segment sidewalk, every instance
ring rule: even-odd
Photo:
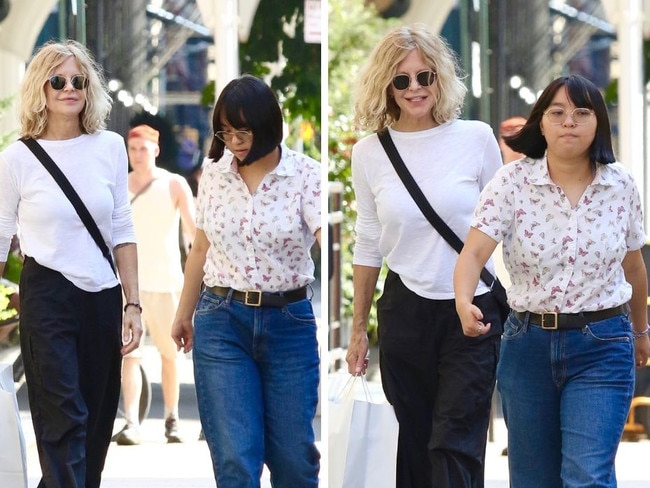
[[[616,471],[618,483],[618,488],[650,488],[650,464],[646,464],[650,458],[650,440],[645,439],[637,442],[620,442],[616,460]],[[497,407],[493,424],[491,441],[487,443],[486,455],[485,488],[509,488],[508,465],[507,457],[500,454],[507,445],[507,430],[500,409]],[[369,367],[366,375],[371,389],[371,393],[376,392],[373,396],[381,397],[383,393],[380,382],[378,353],[377,348],[371,348]]]
[[[160,358],[155,348],[146,341],[143,356],[143,363],[152,387],[151,411],[141,427],[142,444],[137,446],[119,446],[112,442],[108,452],[102,479],[102,488],[215,488],[215,483],[209,451],[206,442],[197,440],[201,430],[195,393],[191,354],[179,360],[180,399],[179,408],[179,431],[184,443],[167,445],[164,435],[162,396],[160,381]],[[41,474],[27,397],[27,387],[23,384],[17,392],[27,450],[29,488],[37,487]],[[318,449],[322,455],[326,452],[321,441],[321,418],[318,414],[314,422]],[[12,362],[18,353],[18,349],[1,351],[0,362]],[[320,317],[320,287],[314,287],[315,294],[313,301],[316,316]],[[271,488],[269,473],[265,468],[262,478],[262,488]],[[115,420],[114,433],[123,427],[123,420],[119,418]],[[319,325],[319,342],[328,337]]]
[[[201,429],[193,383],[192,362],[188,357],[179,361],[179,375],[181,383],[181,398],[179,408],[179,430],[184,442],[179,444],[167,444],[164,435],[164,427],[160,381],[160,360],[154,347],[146,344],[143,358],[146,371],[152,384],[152,403],[150,413],[142,425],[142,444],[137,446],[122,446],[112,443],[109,449],[103,474],[102,488],[142,488],[146,487],[177,488],[207,488],[215,486],[211,460],[206,442],[197,440]],[[22,386],[17,394],[27,448],[29,488],[36,488],[40,479],[40,468],[27,400],[26,387]],[[316,417],[315,424],[319,450],[323,451],[320,440],[320,417]],[[271,488],[268,470],[263,475],[263,488]],[[122,418],[115,421],[114,431],[117,432],[123,425]]]
[[[167,444],[164,435],[161,388],[160,383],[160,359],[154,347],[146,344],[143,361],[149,378],[152,384],[152,400],[151,411],[142,426],[143,443],[138,446],[119,446],[113,443],[109,449],[103,476],[102,488],[206,488],[215,486],[210,457],[206,443],[197,439],[201,430],[195,396],[191,356],[179,361],[179,376],[181,384],[180,417],[179,430],[184,440],[183,444]],[[616,462],[619,488],[633,488],[650,487],[650,465],[646,464],[650,456],[650,441],[645,440],[638,442],[621,442]],[[488,443],[486,457],[486,488],[508,488],[507,457],[500,455],[506,444],[506,429],[502,418],[497,414],[493,427],[493,441]],[[25,388],[24,384],[17,393],[27,445],[29,488],[35,488],[40,480],[40,470]],[[327,467],[326,424],[326,411],[321,419],[320,413],[315,420],[317,443],[322,456],[321,478],[325,479]],[[372,390],[382,394],[377,365],[378,357],[371,355],[368,377]],[[318,331],[323,350],[327,349],[327,329],[321,325]],[[320,313],[320,290],[316,290],[314,305],[318,317]],[[262,488],[270,488],[269,473],[264,470]],[[13,357],[0,353],[0,361],[13,361]],[[121,419],[116,419],[115,432],[123,426]],[[323,370],[324,387],[327,383],[327,373]],[[327,394],[323,392],[320,398],[327,398]],[[371,354],[376,354],[376,350],[371,349]],[[320,485],[326,487],[325,480]]]
[[[181,361],[181,380],[180,431],[185,441],[181,444],[165,444],[163,427],[159,371],[154,350],[149,350],[145,355],[146,366],[152,382],[153,398],[151,412],[142,427],[143,443],[139,446],[118,446],[113,443],[109,449],[101,488],[206,488],[215,486],[207,444],[198,440],[200,429],[191,372],[191,359]],[[650,469],[646,463],[650,456],[650,440],[621,443],[616,461],[619,488],[641,488],[650,486]],[[507,458],[500,453],[506,445],[506,430],[502,418],[496,418],[494,426],[494,441],[488,443],[486,461],[486,488],[508,488]],[[30,416],[27,406],[25,387],[18,394],[27,444],[29,488],[35,488],[40,478],[40,471]],[[317,416],[316,423],[319,450],[324,457],[327,451],[323,443],[320,428],[321,419]],[[271,488],[269,474],[265,469],[262,488]],[[381,391],[381,385],[375,381],[370,383],[373,391]],[[115,430],[122,427],[121,419],[116,419]]]

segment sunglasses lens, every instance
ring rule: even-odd
[[[429,86],[433,83],[434,79],[434,75],[433,71],[422,71],[418,73],[417,72],[416,78],[419,84],[423,87]]]
[[[51,86],[54,90],[61,90],[65,88],[67,80],[64,76],[57,75],[50,77],[49,81]],[[86,88],[87,84],[86,76],[80,75],[76,75],[70,79],[70,83],[71,83],[74,89],[79,90]]]
[[[53,76],[49,79],[51,87],[55,90],[59,90],[63,89],[66,83],[66,79],[64,77],[56,75],[57,76]]]
[[[86,86],[86,79],[83,75],[80,75],[72,77],[71,82],[72,86],[77,90],[81,90],[85,88]]]
[[[398,75],[393,78],[393,86],[398,90],[403,90],[407,89],[410,83],[410,79],[408,75],[401,74],[403,75]]]

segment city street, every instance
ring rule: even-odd
[[[160,384],[160,359],[156,349],[146,340],[143,356],[143,366],[152,385],[152,400],[149,415],[142,425],[142,444],[137,446],[119,446],[114,442],[110,446],[103,475],[102,488],[203,488],[216,487],[207,443],[198,439],[201,430],[194,387],[191,354],[179,360],[180,397],[179,410],[179,430],[184,442],[180,444],[167,444],[164,435],[162,392]],[[26,386],[22,385],[17,394],[27,448],[29,488],[36,488],[40,479],[40,468],[28,404]],[[12,362],[18,353],[17,347],[9,350],[0,351],[0,362]],[[316,316],[320,316],[320,286],[314,285],[313,305]],[[319,451],[324,452],[321,441],[321,420],[319,414],[314,423]],[[268,470],[264,470],[262,488],[271,488]],[[326,345],[327,332],[319,325],[319,340]],[[123,427],[123,420],[119,418],[115,420],[114,433]]]
[[[164,435],[162,400],[160,382],[160,360],[156,350],[147,341],[142,362],[152,386],[152,401],[150,413],[142,426],[142,444],[138,446],[119,446],[113,443],[109,450],[104,471],[102,488],[209,488],[215,485],[207,443],[198,440],[200,428],[193,378],[191,354],[179,360],[179,375],[181,384],[180,417],[179,429],[184,442],[180,444],[167,444]],[[650,466],[646,460],[650,459],[650,439],[637,442],[622,442],[616,459],[619,488],[641,488],[650,486]],[[486,473],[486,488],[508,488],[507,457],[500,455],[506,444],[506,428],[497,408],[491,438],[487,448]],[[35,488],[40,478],[40,470],[25,388],[24,384],[17,393],[27,447],[29,488]],[[325,478],[327,462],[327,449],[324,444],[326,417],[319,414],[314,422],[318,446],[322,456],[321,485],[326,488]],[[370,366],[367,373],[373,400],[382,396],[379,374],[376,348],[371,348]],[[316,315],[320,316],[321,304],[321,293],[317,286],[313,302]],[[15,348],[9,355],[7,351],[0,351],[0,362],[12,362],[17,352]],[[327,345],[327,329],[319,325],[319,339],[322,345]],[[269,474],[264,470],[262,488],[270,488]],[[123,421],[118,418],[115,423],[115,432],[122,428]],[[328,378],[324,371],[323,389],[327,388]],[[323,392],[321,398],[328,398]]]
[[[119,446],[113,443],[110,447],[104,472],[102,488],[141,488],[145,487],[178,488],[206,488],[215,486],[210,459],[206,443],[198,440],[200,428],[192,378],[191,359],[187,358],[181,361],[181,377],[180,430],[184,440],[183,444],[166,444],[163,425],[159,367],[156,351],[148,345],[145,355],[145,366],[152,383],[153,399],[150,414],[142,426],[143,442],[140,446]],[[650,486],[650,469],[646,461],[650,456],[650,441],[645,440],[637,442],[621,442],[617,459],[617,471],[620,488],[641,488]],[[496,418],[493,430],[493,442],[488,442],[486,469],[486,488],[508,488],[507,458],[500,453],[506,445],[506,432],[502,419]],[[24,385],[18,395],[27,445],[29,488],[35,488],[39,482],[40,471]],[[323,456],[327,451],[322,444],[320,426],[320,416],[316,421],[319,448]],[[270,488],[269,474],[265,470],[262,488]],[[380,385],[375,380],[371,384],[371,391],[381,391]],[[119,418],[114,425],[116,430],[121,429],[122,423]]]

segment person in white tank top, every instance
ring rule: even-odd
[[[185,242],[192,242],[195,232],[195,214],[193,198],[189,185],[183,177],[156,166],[156,158],[159,154],[159,132],[147,125],[140,125],[131,129],[127,136],[127,147],[131,171],[128,178],[129,192],[138,249],[139,272],[143,325],[161,355],[161,382],[164,406],[165,435],[169,443],[181,442],[177,427],[178,419],[179,385],[177,370],[177,349],[171,337],[171,326],[176,310],[183,282],[179,241],[179,221],[181,225]],[[142,382],[139,370],[143,351],[141,347],[123,359],[122,382],[126,425],[114,438],[119,445],[132,445],[141,443],[138,413]]]

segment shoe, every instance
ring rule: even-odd
[[[115,436],[115,440],[118,445],[137,445],[141,444],[141,439],[139,429],[136,427],[129,427],[127,426]]]
[[[182,441],[178,433],[177,419],[173,417],[170,417],[165,420],[165,435],[168,443],[181,443]]]
[[[128,425],[126,423],[123,428],[112,436],[111,438],[111,442],[116,442],[117,438],[128,428]]]
[[[201,429],[198,439],[199,441],[203,441],[207,440],[205,438],[204,430],[202,429]]]

